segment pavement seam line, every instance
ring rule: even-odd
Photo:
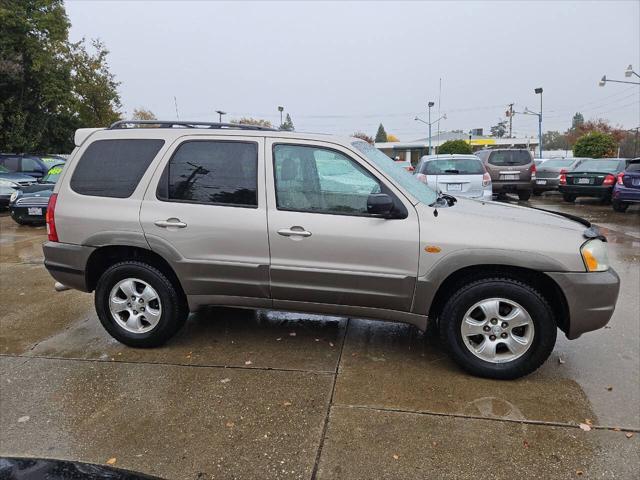
[[[268,371],[289,372],[328,375],[326,376],[335,375],[334,371],[318,370],[290,369],[275,367],[258,367],[234,366],[228,366],[215,364],[209,365],[190,364],[167,362],[144,362],[121,360],[78,358],[55,357],[39,355],[22,355],[0,354],[0,357],[51,360],[108,363],[113,363],[135,365],[153,365],[183,367],[204,368],[233,369],[253,371]]]
[[[521,424],[528,424],[542,426],[572,428],[580,428],[578,423],[557,422],[538,420],[525,419],[521,420],[504,418],[476,416],[472,415],[456,414],[440,412],[420,411],[383,407],[375,407],[363,405],[339,404],[333,404],[332,407],[347,408],[392,413],[402,413],[415,415],[428,416],[448,417],[464,419],[472,419]],[[608,425],[589,425],[592,430],[611,430],[618,429],[625,432],[640,432],[640,427],[606,426]]]
[[[320,460],[328,427],[330,413],[334,398],[338,375],[339,375],[343,352],[348,333],[348,330],[351,318],[348,316],[342,340],[338,357],[333,375],[334,375],[330,398],[328,403],[321,433],[320,440],[311,476],[311,480],[316,480],[318,473]]]

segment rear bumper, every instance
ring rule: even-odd
[[[533,189],[536,191],[548,191],[557,190],[559,185],[559,178],[542,178],[544,179],[537,179],[533,183]],[[545,181],[545,183],[543,184],[538,183],[539,180]]]
[[[612,191],[613,187],[609,186],[589,186],[567,185],[560,185],[558,190],[562,193],[570,194],[575,195],[579,197],[592,197],[607,198],[611,196]]]
[[[627,202],[632,203],[640,202],[640,188],[636,188],[622,187],[617,185],[613,192],[613,199],[623,202]]]
[[[522,191],[533,190],[533,183],[530,181],[522,182],[504,181],[506,182],[494,181],[492,183],[493,193],[515,192]]]
[[[568,327],[565,332],[568,339],[576,339],[584,333],[602,328],[608,323],[614,311],[618,296],[620,284],[619,275],[611,268],[603,272],[568,273],[556,272],[546,273],[559,285],[565,296],[569,311],[569,318]]]
[[[47,242],[43,243],[44,263],[45,266],[53,278],[64,285],[78,290],[87,292],[89,291],[86,283],[86,267],[89,257],[95,248],[91,247],[55,242]]]

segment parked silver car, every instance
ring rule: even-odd
[[[534,195],[539,195],[546,191],[558,190],[559,182],[562,174],[572,170],[583,161],[587,159],[586,157],[576,157],[574,158],[550,159],[545,161],[537,167],[536,176],[534,183],[533,191]]]
[[[452,195],[487,200],[492,200],[492,184],[491,179],[481,160],[475,155],[447,154],[443,155],[422,156],[415,171],[416,178],[434,190],[447,193]]]
[[[537,369],[553,351],[558,327],[571,339],[606,325],[614,311],[620,280],[608,263],[606,238],[586,221],[576,217],[512,205],[458,198],[431,190],[373,146],[359,139],[278,131],[253,126],[153,120],[118,122],[106,129],[80,129],[75,134],[76,147],[53,190],[47,210],[48,241],[43,246],[46,267],[59,284],[95,294],[95,307],[102,326],[117,340],[134,347],[154,347],[170,339],[184,323],[189,312],[209,305],[288,310],[406,322],[424,330],[431,321],[438,329],[454,360],[472,374],[501,379],[520,377]],[[127,128],[138,123],[161,128]]]

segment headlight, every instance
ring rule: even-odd
[[[12,204],[16,200],[19,194],[19,191],[16,191],[11,194],[10,201]]]
[[[609,267],[608,253],[606,243],[598,239],[593,239],[586,242],[581,248],[581,254],[586,268],[588,272],[601,271],[606,271]]]
[[[0,186],[4,186],[14,188],[19,188],[19,186],[17,183],[4,179],[0,179]]]

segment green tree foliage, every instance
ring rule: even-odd
[[[567,137],[563,134],[557,131],[548,131],[543,134],[543,148],[546,150],[567,150],[570,146]]]
[[[580,112],[576,112],[572,118],[572,122],[571,129],[575,129],[583,125],[584,123],[584,117]]]
[[[352,137],[360,139],[370,144],[374,144],[374,138],[370,136],[365,133],[359,131],[352,134]]]
[[[387,134],[382,124],[380,124],[377,131],[375,138],[375,143],[380,143],[387,142]]]
[[[295,130],[290,114],[287,113],[286,116],[285,120],[280,127],[280,130],[287,131],[293,131]]]
[[[490,129],[491,133],[492,136],[500,138],[504,136],[506,134],[507,130],[507,122],[508,121],[504,120],[503,121],[499,121],[496,125],[491,127]]]
[[[3,0],[0,7],[0,150],[19,152],[69,152],[73,146],[73,133],[76,128],[87,126],[104,126],[119,118],[117,110],[120,106],[116,83],[108,70],[106,60],[107,50],[98,42],[94,42],[95,53],[88,53],[84,41],[72,45],[68,39],[69,23],[62,0]]]
[[[437,150],[437,154],[472,154],[473,152],[472,148],[467,141],[463,140],[450,140],[443,143]]]
[[[269,128],[273,128],[272,124],[270,121],[262,119],[255,119],[251,117],[243,117],[239,119],[232,119],[229,123],[237,124],[252,125],[264,127]]]
[[[612,135],[597,131],[593,131],[578,138],[573,148],[574,157],[584,157],[599,158],[616,156],[617,143]]]

